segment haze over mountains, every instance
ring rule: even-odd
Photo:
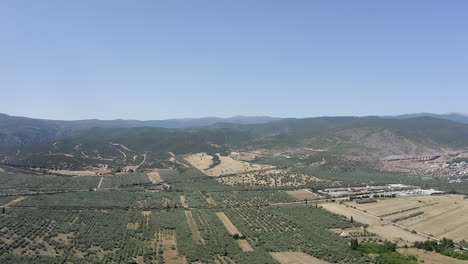
[[[464,124],[468,124],[468,115],[459,113],[439,114],[423,113],[392,116],[385,116],[385,118],[373,117],[351,118],[353,117],[324,117],[297,119],[293,118],[279,118],[263,116],[238,116],[227,118],[212,117],[141,121],[139,120],[100,120],[96,119],[69,121],[57,120],[37,119],[0,114],[0,147],[13,147],[52,140],[58,139],[72,134],[79,131],[86,131],[93,128],[129,128],[148,127],[172,129],[183,129],[199,127],[207,127],[242,128],[244,131],[247,126],[254,131],[263,131],[261,136],[265,136],[286,133],[291,129],[290,126],[294,127],[300,124],[308,124],[320,128],[326,128],[330,123],[342,124],[351,122],[357,124],[361,121],[371,119],[379,120],[383,124],[389,124],[396,121],[386,120],[384,119],[406,119],[420,117],[429,117],[448,120]],[[323,120],[329,120],[325,123]]]
[[[381,160],[389,157],[411,155],[434,155],[464,152],[468,149],[468,123],[451,121],[446,119],[464,120],[462,115],[450,114],[446,115],[422,114],[416,114],[393,117],[337,117],[293,118],[249,117],[185,119],[150,121],[124,120],[97,120],[63,121],[45,120],[0,115],[0,161],[4,164],[29,167],[42,166],[74,168],[107,160],[120,160],[124,163],[134,164],[130,157],[151,155],[184,154],[201,152],[212,153],[228,153],[232,151],[263,150],[273,152],[291,152],[297,154],[309,150],[314,151],[314,162],[327,161],[335,166],[353,167],[348,163],[359,163],[359,167],[376,167]]]

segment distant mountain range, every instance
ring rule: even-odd
[[[181,128],[210,126],[219,123],[246,124],[260,124],[280,120],[280,118],[257,116],[238,116],[227,118],[212,117],[158,120],[141,121],[139,120],[125,120],[121,119],[113,120],[100,120],[96,119],[69,121],[40,119],[12,116],[0,113],[0,147],[9,147],[22,145],[50,140],[62,137],[80,131],[96,128],[124,128],[147,127],[169,128],[176,129]]]
[[[462,123],[468,124],[468,114],[462,113],[451,113],[443,114],[423,113],[416,113],[412,114],[407,114],[395,116],[391,116],[389,117],[396,118],[408,118],[421,117],[425,116],[427,117],[431,117],[449,120],[457,122]]]
[[[205,133],[214,131],[221,128],[243,133],[248,130],[248,136],[244,135],[240,138],[270,137],[274,142],[274,136],[281,134],[290,136],[295,133],[302,133],[302,136],[307,135],[311,130],[331,133],[329,129],[343,126],[369,126],[390,127],[396,125],[398,129],[405,131],[404,127],[397,126],[404,124],[411,127],[412,121],[404,122],[396,122],[396,120],[409,119],[414,120],[416,127],[419,123],[422,127],[429,122],[425,119],[417,119],[424,117],[431,117],[430,127],[424,128],[428,131],[418,131],[418,135],[424,138],[423,133],[435,135],[437,140],[446,141],[461,139],[447,139],[442,137],[449,135],[464,135],[465,128],[460,132],[460,126],[440,121],[443,119],[468,125],[468,115],[457,113],[442,114],[420,113],[395,116],[375,117],[325,117],[297,119],[293,118],[279,118],[263,116],[239,116],[227,118],[212,117],[142,121],[136,120],[101,120],[95,119],[71,121],[37,119],[0,114],[0,148],[7,148],[60,139],[79,132],[83,135],[95,128],[107,129],[152,128],[177,129],[186,131],[191,130],[202,131],[194,128],[205,128]],[[125,133],[119,132],[120,137],[125,137]],[[451,129],[459,129],[456,131],[447,131]],[[157,130],[156,134],[160,134],[161,130]],[[135,137],[138,133],[131,132]],[[444,135],[437,137],[437,133]]]
[[[163,162],[168,154],[175,155],[201,152],[214,153],[228,153],[232,151],[260,150],[272,153],[294,153],[299,154],[305,151],[315,151],[312,162],[328,161],[331,169],[345,169],[355,167],[376,167],[382,158],[398,155],[437,155],[448,151],[453,152],[468,151],[468,123],[456,122],[440,118],[419,114],[415,117],[408,115],[393,117],[345,117],[285,118],[251,117],[183,119],[152,121],[122,120],[96,120],[64,121],[44,120],[0,115],[0,164],[26,167],[73,168],[82,169],[91,164],[105,164],[116,167],[119,163],[134,164],[136,158],[145,156],[154,161]]]

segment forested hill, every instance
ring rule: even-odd
[[[430,117],[421,117],[405,119],[394,119],[374,117],[319,117],[321,118],[287,119],[261,124],[251,124],[247,125],[228,123],[218,123],[211,126],[175,129],[145,127],[127,128],[94,128],[76,132],[68,131],[69,135],[58,138],[49,139],[39,143],[24,144],[20,147],[16,146],[2,149],[13,151],[20,150],[27,153],[52,153],[56,152],[69,153],[73,152],[77,145],[89,151],[106,148],[112,143],[122,144],[139,152],[151,151],[158,152],[165,152],[190,153],[202,151],[211,151],[241,148],[255,148],[280,149],[284,147],[338,148],[338,150],[349,145],[364,147],[371,150],[390,149],[397,154],[403,154],[411,152],[436,152],[444,148],[463,148],[468,146],[468,125]],[[51,127],[44,128],[48,131],[57,131],[57,127]],[[412,150],[406,150],[410,145]]]
[[[52,140],[63,138],[65,136],[70,135],[79,131],[85,131],[94,128],[126,128],[147,127],[170,128],[181,128],[209,126],[219,122],[238,124],[257,124],[270,122],[279,120],[279,118],[258,116],[239,116],[228,118],[209,117],[203,118],[170,119],[166,120],[151,120],[147,121],[131,120],[101,120],[95,119],[71,121],[37,119],[22,117],[18,117],[0,114],[0,147],[16,147],[33,143],[46,142]]]

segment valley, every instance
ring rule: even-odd
[[[375,255],[365,253],[368,247],[395,244],[399,251],[391,251],[404,263],[413,263],[408,259],[412,252],[422,255],[414,246],[416,242],[437,241],[445,238],[453,240],[453,249],[467,247],[466,218],[456,215],[465,215],[468,187],[465,175],[468,143],[444,139],[435,147],[414,138],[419,128],[411,130],[394,120],[340,118],[336,120],[324,119],[289,120],[286,124],[281,122],[241,125],[235,128],[219,126],[176,129],[148,128],[95,128],[48,141],[2,149],[0,168],[0,206],[4,210],[0,217],[0,262],[24,263],[232,263],[374,263]],[[423,126],[441,126],[440,120],[413,119]],[[448,256],[447,250],[432,256],[420,257],[426,262]],[[468,131],[468,125],[450,124]],[[379,143],[386,138],[391,140],[387,145]],[[361,246],[353,250],[354,239]],[[458,255],[466,256],[463,249]],[[395,129],[395,121],[401,132]]]

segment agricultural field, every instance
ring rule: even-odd
[[[0,206],[6,210],[0,216],[0,263],[169,263],[173,264],[198,263],[230,264],[255,263],[311,263],[366,264],[375,262],[372,256],[350,247],[352,238],[364,245],[368,243],[382,243],[386,240],[395,241],[402,247],[427,238],[405,230],[381,220],[390,220],[419,229],[418,225],[425,227],[424,217],[438,218],[440,214],[459,210],[464,213],[465,200],[461,195],[457,200],[436,196],[406,198],[405,202],[393,202],[399,199],[379,200],[375,203],[364,204],[355,202],[335,203],[314,200],[326,198],[316,194],[316,189],[322,186],[334,186],[346,176],[335,177],[330,171],[322,175],[324,179],[314,176],[317,171],[302,173],[294,172],[297,168],[275,167],[271,165],[259,165],[251,160],[259,159],[258,155],[246,155],[239,152],[227,156],[219,155],[219,164],[201,170],[191,163],[187,165],[180,155],[168,154],[173,160],[184,164],[171,169],[147,168],[134,172],[119,172],[97,176],[33,175],[6,172],[0,173],[1,193],[8,196],[0,197]],[[226,166],[235,161],[237,165],[254,164],[245,171],[234,169],[225,174],[226,170],[212,170],[222,164],[224,159]],[[243,182],[227,182],[235,177],[250,179]],[[130,151],[119,145],[112,145],[128,155]],[[455,230],[457,235],[464,233],[455,226],[445,225]],[[426,213],[426,209],[434,210],[434,215]],[[439,235],[438,230],[432,229],[433,235]],[[350,237],[342,237],[341,233],[348,233]],[[445,232],[445,236],[450,237],[451,232]],[[364,178],[371,175],[363,173]],[[402,177],[391,175],[385,177]]]
[[[270,254],[272,255],[275,260],[282,264],[306,264],[310,263],[319,264],[327,264],[331,263],[311,256],[302,252],[271,252]]]
[[[354,202],[346,204],[374,215],[410,228],[423,233],[439,238],[447,237],[455,241],[468,240],[468,217],[462,217],[468,215],[468,200],[462,195],[440,195],[436,196],[427,196],[405,197],[390,199],[384,199],[380,200],[376,203],[360,204]]]
[[[290,196],[284,191],[272,190],[266,191],[236,191],[214,192],[209,193],[216,203],[222,206],[229,207],[251,207],[276,203],[292,202],[296,200]]]
[[[258,171],[270,169],[275,168],[272,166],[252,163],[236,159],[230,156],[223,156],[219,154],[210,155],[206,153],[198,153],[196,154],[191,154],[184,157],[186,161],[199,170],[210,176],[218,176],[234,174],[243,173],[253,171]]]
[[[133,173],[131,174],[124,174],[114,175],[104,176],[102,177],[103,179],[102,183],[100,187],[103,188],[109,188],[123,186],[142,185],[147,184],[151,184],[152,182],[147,174],[139,173]]]
[[[376,234],[380,239],[385,240],[394,241],[401,245],[409,245],[417,241],[423,241],[427,239],[426,237],[420,235],[401,228],[390,223],[381,220],[381,218],[377,216],[371,215],[363,211],[357,210],[353,208],[349,205],[337,203],[325,203],[320,205],[325,209],[333,213],[344,216],[350,219],[352,216],[353,220],[354,220],[367,225],[367,231]]]
[[[33,175],[22,174],[12,173],[0,173],[0,190],[6,190],[10,189],[21,190],[41,190],[48,189],[46,190],[55,189],[79,189],[96,188],[99,182],[100,177],[87,176],[85,177],[73,176],[55,176]]]
[[[464,264],[468,263],[468,261],[464,260],[460,260],[439,254],[435,252],[431,251],[427,251],[415,248],[401,248],[397,250],[399,251],[398,252],[404,255],[411,256],[415,256],[421,263],[428,264]]]
[[[230,185],[249,186],[268,186],[272,187],[295,186],[303,186],[309,184],[320,183],[318,182],[324,183],[329,181],[310,176],[302,174],[292,173],[287,170],[281,169],[273,169],[269,170],[264,170],[252,172],[248,172],[229,176],[215,178],[220,182],[224,184]]]

